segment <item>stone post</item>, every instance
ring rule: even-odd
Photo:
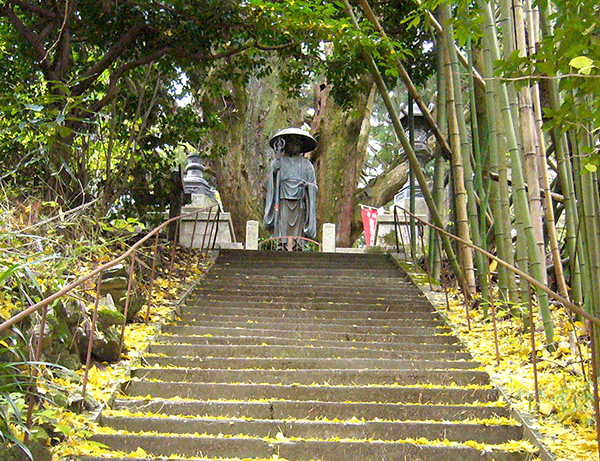
[[[258,250],[259,225],[259,222],[255,220],[251,220],[246,222],[246,231],[245,250]]]
[[[324,223],[323,226],[322,251],[322,252],[327,253],[336,253],[336,228],[335,224],[331,223]]]

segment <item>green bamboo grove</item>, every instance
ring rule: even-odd
[[[463,241],[490,252],[595,316],[600,316],[600,236],[598,180],[597,175],[600,89],[597,83],[600,65],[597,34],[600,24],[597,6],[569,1],[537,2],[530,0],[479,1],[446,3],[436,1],[420,1],[420,15],[410,19],[415,24],[429,24],[434,30],[438,57],[435,132],[446,138],[451,155],[444,158],[442,148],[438,148],[434,163],[433,185],[431,189],[414,155],[391,103],[381,69],[370,55],[365,57],[389,112],[396,132],[422,190],[434,225],[444,227],[440,209],[444,172],[448,170],[451,177],[453,219],[452,232]],[[529,288],[526,281],[501,264],[491,275],[489,260],[466,244],[449,242],[444,236],[440,243],[432,231],[428,246],[427,264],[435,278],[440,276],[438,244],[443,246],[467,299],[481,293],[485,313],[493,290],[488,281],[494,280],[501,301],[513,306],[526,303],[534,295],[548,348],[555,342],[551,300],[546,292]],[[360,8],[354,9],[345,1],[346,9],[357,27],[372,27],[385,38],[385,33],[366,0],[361,0]],[[403,81],[416,103],[423,104],[408,76]],[[395,63],[403,73],[402,61]]]

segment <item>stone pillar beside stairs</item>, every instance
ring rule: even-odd
[[[259,228],[259,222],[255,220],[249,220],[246,224],[246,229],[245,250],[258,250]]]
[[[321,251],[325,253],[336,253],[336,228],[335,224],[331,223],[324,223],[323,226],[322,242]]]

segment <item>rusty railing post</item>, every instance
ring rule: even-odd
[[[592,371],[593,388],[595,417],[597,441],[600,442],[600,405],[598,385],[598,371],[596,362],[597,354],[595,336],[595,329],[594,324],[590,321],[588,321],[590,336],[591,361]],[[600,459],[600,443],[598,445],[599,455]]]
[[[181,219],[178,219],[176,223],[176,229],[174,239],[172,243],[170,259],[169,267],[168,286],[169,291],[171,287],[172,275],[173,268],[176,249],[179,241],[178,237],[179,233]]]
[[[40,361],[42,349],[42,344],[44,339],[45,329],[47,318],[48,304],[43,309],[39,332],[34,355],[34,361],[39,363]],[[28,407],[26,425],[27,430],[24,435],[24,443],[29,442],[29,430],[31,429],[33,416],[33,408],[35,404],[35,396],[33,390],[28,397]],[[32,386],[35,386],[38,378],[38,371],[36,367],[33,367],[31,375],[32,377]]]
[[[444,267],[443,263],[442,254],[442,250],[441,245],[436,245],[438,252],[440,263],[440,283],[443,279]],[[446,301],[447,309],[450,310],[450,307],[448,291],[446,287],[442,286],[445,296]],[[438,239],[442,238],[441,237],[436,229],[435,231]]]
[[[428,276],[429,287],[431,291],[432,290],[433,290],[432,278],[431,271],[430,271],[428,258],[426,258],[426,255],[424,241],[424,225],[421,223],[419,223],[420,228],[421,226],[422,232],[421,231],[420,234],[421,245],[423,257],[423,265]]]
[[[129,306],[130,304],[131,294],[133,283],[135,264],[136,258],[136,254],[135,249],[131,256],[131,261],[129,274],[128,279],[128,284],[125,303],[123,315],[124,315],[124,319],[122,327],[121,332],[119,347],[119,356],[121,356],[124,342],[124,338]]]
[[[97,277],[97,282],[94,309],[90,328],[87,352],[86,357],[85,371],[82,383],[82,394],[81,409],[83,410],[85,404],[85,400],[90,367],[93,343],[95,332],[100,295],[102,280],[102,272],[100,272]]]
[[[532,362],[534,383],[534,388],[536,404],[536,411],[538,411],[540,402],[539,399],[539,388],[537,366],[537,352],[535,340],[535,330],[533,310],[532,299],[532,291],[531,286],[532,285],[528,284],[528,294],[529,298],[528,303],[528,307],[529,323],[531,343]]]
[[[404,239],[402,228],[402,227],[399,222],[399,218],[398,217],[398,222],[399,234],[403,248],[404,256],[406,256],[406,245]],[[397,206],[393,209],[397,210]],[[397,213],[395,219],[398,216]]]
[[[215,250],[214,249],[216,245],[216,242],[218,235],[220,219],[220,215],[221,211],[219,206],[217,209],[215,224],[215,231],[211,247],[211,250]]]
[[[193,249],[194,247],[194,243],[197,226],[198,220],[198,216],[200,212],[200,210],[199,210],[195,212],[194,216],[194,223],[191,237],[190,244],[190,249]]]
[[[394,229],[395,233],[396,253],[400,254],[399,253],[399,243],[398,230],[399,226],[398,219],[397,207],[395,205],[393,209],[395,211],[393,212],[394,218]]]
[[[496,311],[495,304],[491,290],[490,291],[490,308],[492,316],[493,328],[494,334],[494,338],[496,357],[496,362],[498,367],[500,364],[500,353],[499,348],[498,333],[496,317]],[[488,283],[491,287],[492,278],[491,271],[488,271]]]
[[[409,242],[410,249],[412,262],[416,265],[416,250],[413,246],[413,228],[412,226],[407,224],[409,222],[407,212],[403,207],[403,209],[405,219],[405,225],[409,228],[408,232]]]
[[[147,310],[145,318],[145,322],[148,323],[150,316],[150,311],[152,304],[152,298],[156,265],[157,260],[158,246],[159,233],[157,232],[155,236],[155,240],[153,252],[153,263],[152,263],[150,280],[147,306]]]
[[[204,250],[204,246],[208,232],[208,225],[211,220],[212,212],[212,208],[214,207],[210,207],[208,210],[208,214],[206,222],[204,228],[204,232],[201,245],[200,248],[200,252],[203,258],[205,255]]]
[[[215,215],[213,219],[211,220],[210,225],[210,232],[209,230],[207,245],[206,244],[207,253],[211,248],[211,244],[213,240],[213,233],[215,229],[215,224],[217,220],[220,215],[220,209],[217,205],[217,210],[215,211]]]

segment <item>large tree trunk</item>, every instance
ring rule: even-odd
[[[216,184],[225,210],[231,213],[235,234],[238,240],[243,242],[246,220],[257,220],[262,223],[265,200],[265,179],[271,161],[275,155],[268,144],[268,139],[281,129],[292,127],[300,127],[304,120],[299,99],[290,98],[277,84],[277,73],[261,80],[253,78],[247,85],[232,84],[227,95],[213,101],[212,110],[219,111],[222,115],[223,125],[220,129],[211,131],[211,136],[202,147],[211,158],[209,165],[214,171]]]
[[[314,157],[318,178],[319,190],[317,200],[319,223],[331,222],[336,224],[337,234],[337,245],[341,247],[351,246],[357,233],[355,217],[355,195],[364,164],[370,128],[370,121],[375,91],[375,84],[369,83],[366,94],[358,94],[352,110],[344,110],[330,97],[328,85],[317,86],[317,110],[313,124],[318,130],[315,134],[320,143]]]

